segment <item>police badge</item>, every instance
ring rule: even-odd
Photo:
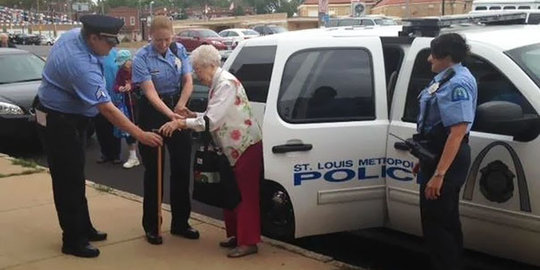
[[[175,64],[178,72],[181,72],[182,70],[182,64],[181,60],[177,57],[175,57]]]
[[[428,89],[428,93],[431,95],[433,95],[439,88],[439,82],[436,82],[432,84]]]

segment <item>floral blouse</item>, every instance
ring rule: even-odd
[[[222,150],[227,157],[233,167],[243,153],[248,147],[261,141],[262,137],[261,128],[253,116],[251,107],[243,86],[232,74],[218,67],[213,78],[209,94],[207,111],[203,113],[198,113],[196,118],[187,118],[186,123],[187,127],[196,131],[204,131],[206,123],[203,117],[206,115],[209,120],[209,130],[213,137],[214,141]]]

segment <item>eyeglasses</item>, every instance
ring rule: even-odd
[[[118,37],[116,35],[100,33],[100,37],[106,41],[109,45],[114,46],[118,45],[119,43]]]

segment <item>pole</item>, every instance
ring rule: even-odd
[[[409,18],[410,18],[410,0],[406,0],[406,16],[404,17]]]
[[[442,16],[446,15],[445,14],[445,0],[442,0]]]

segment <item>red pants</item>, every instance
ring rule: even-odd
[[[241,195],[242,200],[234,211],[228,210],[224,210],[224,214],[227,237],[236,236],[238,245],[254,245],[260,242],[260,230],[259,185],[262,166],[262,143],[259,142],[246,149],[246,150],[237,161],[233,169],[235,176]]]

